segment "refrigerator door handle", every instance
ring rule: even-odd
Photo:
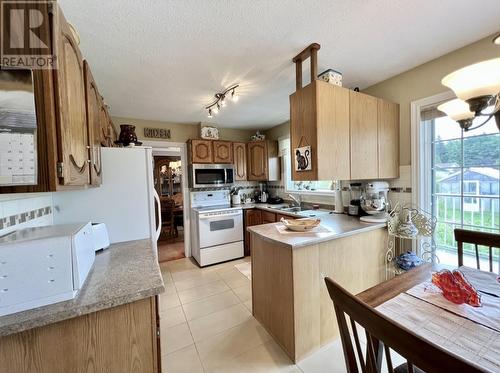
[[[161,232],[162,225],[161,208],[161,203],[160,198],[155,188],[154,190],[154,198],[156,202],[157,206],[157,214],[158,226],[156,230],[156,235],[155,239],[158,240],[160,236]]]

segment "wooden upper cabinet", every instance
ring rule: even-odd
[[[349,180],[351,176],[350,163],[351,156],[349,147],[350,141],[350,95],[347,89],[321,81],[317,81],[317,130],[317,180]]]
[[[399,105],[385,100],[379,99],[378,100],[378,168],[379,178],[395,178],[399,177]]]
[[[233,145],[233,157],[234,167],[235,181],[247,181],[247,164],[246,157],[247,159],[246,148],[246,143],[234,142]]]
[[[231,141],[225,141],[217,140],[213,142],[213,162],[217,164],[219,163],[224,164],[233,164],[233,145]]]
[[[213,163],[213,147],[212,140],[202,140],[194,139],[190,141],[190,157],[191,163]]]
[[[350,180],[350,151],[349,147],[350,137],[349,90],[316,79],[308,85],[298,90],[290,96],[291,140],[291,158],[293,163],[296,156],[293,152],[296,148],[311,146],[311,170],[296,171],[292,166],[292,180],[329,180],[333,179]]]
[[[97,86],[91,72],[90,67],[86,61],[84,61],[85,71],[86,103],[88,126],[88,136],[90,140],[90,184],[94,186],[99,186],[101,182],[102,167],[101,160],[101,126],[100,113],[102,104],[101,103],[101,97],[98,91]]]
[[[58,130],[58,147],[59,161],[63,163],[59,171],[60,183],[64,185],[83,186],[88,185],[90,180],[89,163],[89,142],[87,126],[84,72],[84,66],[82,56],[72,32],[61,11],[58,11],[59,23],[56,32],[58,64],[58,69],[54,70],[56,95],[56,111]]]
[[[377,98],[358,92],[350,91],[350,132],[351,180],[378,179],[378,126],[377,122],[378,118],[378,102]]]
[[[265,141],[252,141],[247,144],[247,164],[248,170],[247,179],[250,181],[266,181],[268,177],[268,165],[267,142]]]

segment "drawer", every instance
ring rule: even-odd
[[[53,296],[59,294],[73,292],[72,279],[72,273],[70,269],[66,268],[57,268],[51,269],[38,267],[40,268],[28,273],[24,271],[9,275],[3,275],[0,281],[0,314],[1,308],[35,301]]]
[[[2,308],[19,304],[32,303],[42,299],[63,293],[72,292],[73,288],[71,253],[71,240],[62,237],[46,240],[40,240],[36,242],[28,241],[14,245],[2,247],[0,251],[0,314],[2,314]]]
[[[18,270],[21,269],[29,271],[33,268],[40,266],[45,267],[49,265],[59,265],[57,266],[67,265],[71,266],[71,240],[64,237],[60,237],[49,240],[40,240],[35,243],[32,241],[23,242],[18,244],[6,246],[0,248],[0,274],[13,268]]]

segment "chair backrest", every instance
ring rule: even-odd
[[[329,278],[325,278],[326,285],[333,303],[340,332],[346,366],[348,373],[358,373],[360,368],[363,373],[380,372],[384,354],[387,363],[388,371],[393,373],[394,369],[390,353],[391,348],[406,359],[408,372],[413,372],[415,366],[427,372],[482,372],[480,368],[469,363],[457,356],[450,354],[438,346],[420,337],[411,331],[395,323],[345,290],[338,284]],[[364,358],[356,323],[365,329],[366,335],[366,358]],[[346,317],[346,313],[350,321],[354,341],[354,348]]]
[[[500,234],[489,233],[476,231],[472,231],[460,229],[455,229],[454,232],[455,240],[457,241],[458,253],[458,265],[463,267],[463,244],[465,243],[474,244],[475,250],[476,263],[477,269],[481,269],[480,266],[479,250],[478,246],[484,246],[489,247],[489,271],[493,273],[493,248],[500,248]],[[499,264],[499,270],[500,268],[500,262]]]
[[[173,210],[175,207],[175,201],[171,198],[163,198],[165,199],[161,199],[161,207],[162,221],[162,225],[170,225],[173,221]]]

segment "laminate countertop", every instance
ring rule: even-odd
[[[381,229],[386,227],[386,223],[368,223],[360,221],[359,218],[341,214],[327,214],[319,216],[321,220],[320,229],[321,231],[317,233],[313,232],[291,232],[287,231],[282,233],[276,228],[283,225],[279,223],[266,224],[248,227],[247,230],[266,241],[286,245],[293,249],[307,246],[340,238],[377,229]]]
[[[94,265],[85,282],[82,289],[75,299],[20,312],[0,317],[0,337],[39,327],[132,302],[151,297],[163,292],[165,288],[157,258],[149,239],[113,244],[104,251],[97,253]]]

